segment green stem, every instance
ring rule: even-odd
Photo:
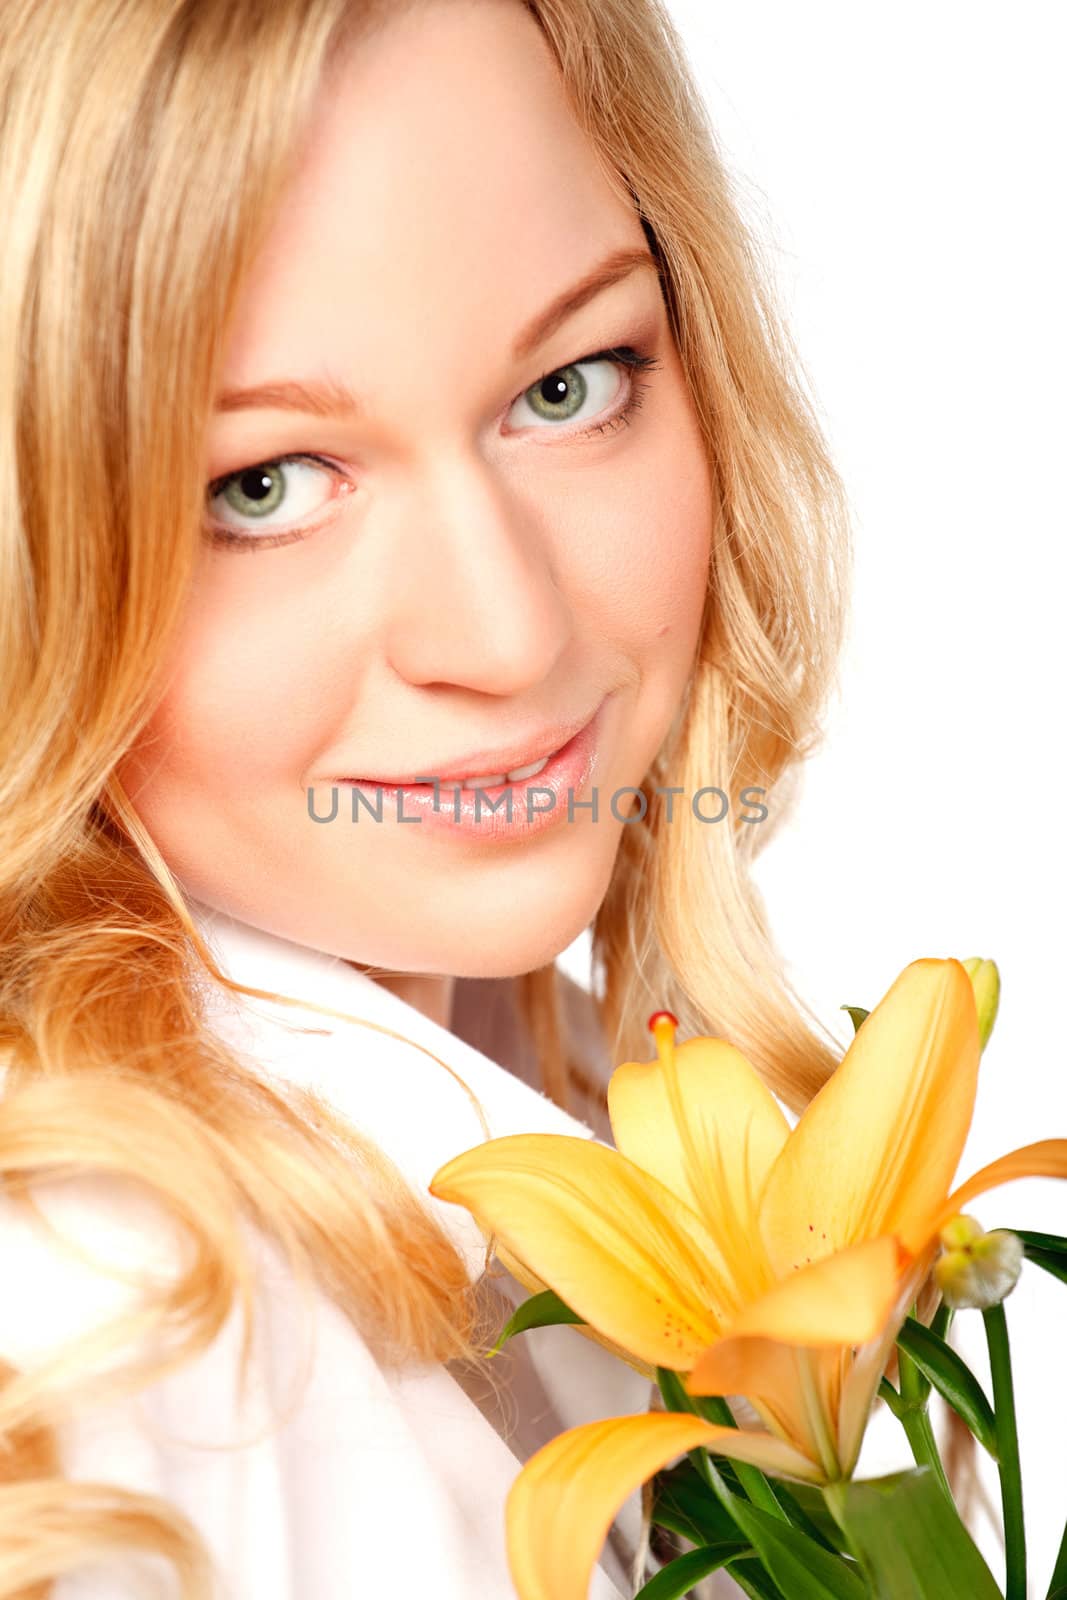
[[[953,1316],[953,1307],[942,1299],[930,1324],[931,1331],[943,1340],[947,1339]]]
[[[924,1403],[904,1402],[898,1414],[917,1463],[931,1468],[946,1497],[952,1500],[951,1492],[938,1449],[929,1414]]]
[[[714,1494],[714,1481],[711,1474],[709,1462],[706,1450],[699,1446],[686,1453],[708,1489]]]
[[[953,1499],[938,1449],[928,1409],[928,1401],[931,1386],[903,1349],[898,1348],[901,1389],[899,1393],[886,1378],[881,1379],[878,1392],[903,1427],[917,1464],[930,1466],[947,1499]],[[947,1331],[947,1319],[942,1324]]]
[[[780,1520],[788,1522],[789,1518],[777,1498],[771,1485],[763,1473],[750,1463],[741,1462],[735,1459],[734,1464],[738,1479],[752,1503],[759,1506]]]
[[[739,1482],[751,1502],[783,1521],[789,1522],[788,1515],[778,1500],[772,1486],[762,1471],[751,1463],[734,1458],[730,1458]],[[702,1415],[708,1420],[733,1429],[738,1427],[726,1399],[720,1396],[693,1397],[697,1401]]]
[[[924,1389],[925,1378],[904,1348],[897,1346],[899,1382],[899,1393],[905,1401],[924,1401],[929,1391],[929,1385]],[[913,1304],[910,1315],[914,1316],[917,1308]]]
[[[878,1388],[878,1393],[886,1402],[893,1415],[899,1420],[901,1416],[902,1404],[899,1394],[888,1379],[882,1376]]]
[[[1006,1587],[1005,1600],[1026,1600],[1026,1557],[1021,1478],[1009,1340],[1003,1302],[983,1310],[983,1316],[990,1362],[999,1459],[998,1463],[1005,1534]]]

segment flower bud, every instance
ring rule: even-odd
[[[961,962],[970,977],[977,1007],[980,1042],[984,1050],[992,1032],[998,1009],[1000,990],[1000,980],[997,966],[992,960],[980,958],[969,958]]]
[[[1017,1234],[1008,1230],[985,1231],[974,1218],[958,1214],[941,1231],[940,1237],[943,1250],[934,1267],[934,1277],[946,1302],[952,1307],[986,1309],[1002,1301],[1013,1289],[1021,1273],[1023,1257],[1023,1242]]]

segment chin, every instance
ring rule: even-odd
[[[614,851],[593,855],[587,850],[574,862],[545,863],[514,878],[451,886],[428,894],[419,918],[419,938],[415,944],[410,927],[397,942],[391,956],[359,957],[403,970],[448,974],[457,977],[514,977],[551,963],[589,926],[603,901],[614,863]]]
[[[460,943],[453,934],[445,934],[434,950],[426,949],[424,959],[419,961],[417,970],[437,972],[457,977],[503,978],[514,977],[551,963],[590,925],[599,901],[566,908],[568,914],[543,920],[512,914],[509,926],[504,926],[491,919],[483,926],[468,930]]]
[[[565,929],[554,927],[541,927],[515,931],[509,939],[466,941],[462,952],[453,947],[441,951],[440,963],[427,968],[461,978],[512,978],[549,964],[579,936],[592,918],[579,919]]]

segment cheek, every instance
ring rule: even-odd
[[[661,407],[654,424],[643,428],[630,449],[620,453],[610,470],[576,487],[573,503],[580,521],[569,520],[567,562],[572,593],[582,595],[583,606],[602,638],[610,640],[645,671],[655,666],[667,670],[672,660],[685,675],[697,642],[707,586],[711,538],[712,498],[706,449],[685,400],[676,396],[673,404]]]
[[[351,670],[341,671],[331,654],[320,604],[308,602],[285,572],[284,551],[265,554],[208,556],[202,580],[193,593],[166,676],[168,686],[138,746],[136,762],[147,800],[170,811],[195,795],[211,795],[215,804],[255,803],[256,796],[280,781],[292,786],[314,756],[323,734],[351,702],[354,686]],[[251,562],[270,562],[275,557],[270,573],[242,577]]]

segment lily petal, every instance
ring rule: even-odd
[[[608,1085],[608,1108],[616,1145],[623,1154],[672,1190],[713,1228],[726,1254],[728,1266],[743,1299],[761,1292],[770,1277],[752,1244],[758,1237],[755,1221],[758,1199],[770,1168],[789,1136],[789,1124],[777,1101],[740,1050],[720,1038],[696,1038],[674,1047],[678,1104],[672,1103],[671,1087],[662,1061],[624,1063],[615,1070]]]
[[[688,1414],[658,1412],[594,1422],[570,1429],[539,1450],[518,1474],[507,1500],[508,1553],[512,1576],[521,1600],[586,1600],[595,1563],[613,1520],[630,1493],[678,1455],[701,1444],[724,1454],[728,1445],[736,1458],[751,1461],[771,1472],[818,1481],[810,1462],[770,1435],[715,1426]]]
[[[868,1418],[874,1403],[879,1383],[893,1349],[899,1329],[910,1310],[928,1273],[934,1254],[933,1248],[928,1250],[905,1266],[899,1281],[899,1295],[887,1316],[883,1327],[874,1338],[858,1349],[846,1364],[837,1412],[838,1450],[840,1466],[846,1476],[851,1475],[858,1459]]]
[[[840,1350],[863,1345],[880,1335],[900,1296],[900,1275],[896,1240],[884,1237],[838,1253],[794,1273],[739,1314],[723,1337],[701,1355],[686,1383],[692,1394],[744,1394],[760,1405],[769,1422],[813,1458],[820,1459],[820,1444],[812,1408],[816,1406],[831,1432],[835,1431],[840,1391]],[[797,1348],[816,1347],[803,1366],[797,1360]]]
[[[610,1352],[617,1359],[636,1370],[652,1384],[656,1383],[656,1370],[654,1366],[640,1359],[614,1342],[586,1323],[572,1324],[575,1332],[581,1334]],[[526,1264],[510,1253],[497,1239],[493,1252],[500,1265],[533,1295],[549,1289],[549,1285],[530,1271]]]
[[[819,1459],[819,1448],[797,1360],[797,1348],[769,1338],[747,1335],[724,1337],[704,1353],[685,1382],[691,1394],[742,1395],[749,1399],[769,1429],[804,1456],[812,1470]],[[815,1386],[828,1415],[834,1396],[834,1373],[838,1360],[837,1348],[815,1349],[814,1356],[819,1378]]]
[[[1067,1178],[1067,1139],[1051,1139],[1036,1142],[1004,1155],[972,1175],[949,1197],[930,1223],[930,1234],[936,1233],[975,1196],[1007,1182],[1026,1177],[1044,1177]]]
[[[435,1176],[429,1188],[436,1197],[461,1204],[580,1316],[607,1337],[650,1364],[686,1370],[734,1311],[732,1291],[713,1266],[718,1248],[701,1223],[668,1189],[613,1149],[592,1140],[550,1134],[528,1134],[491,1140],[450,1160]]]
[[[755,1335],[798,1346],[863,1345],[880,1332],[899,1292],[901,1255],[895,1238],[884,1236],[849,1247],[794,1271],[765,1294],[742,1309],[724,1332],[724,1340],[734,1336]]]
[[[759,1211],[764,1241],[780,1276],[806,1260],[883,1234],[894,1233],[908,1246],[926,1237],[956,1171],[973,1113],[980,1049],[974,992],[966,970],[957,960],[920,959],[908,965],[863,1022],[838,1068],[805,1110],[770,1173]]]

